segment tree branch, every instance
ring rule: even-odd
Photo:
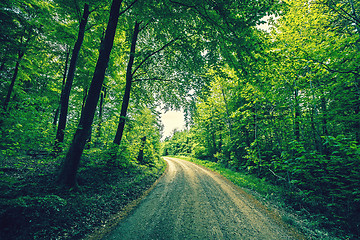
[[[191,8],[195,8],[195,6],[189,5],[179,2],[173,0],[169,0],[170,2],[176,4],[186,7]]]
[[[273,171],[269,168],[267,169],[276,177],[282,180],[287,181],[284,177],[278,175]]]
[[[149,24],[150,26],[150,23],[152,23],[154,19],[152,18],[151,20],[142,27],[140,28],[139,32],[140,32],[145,29],[146,29]]]
[[[330,1],[330,3],[324,2],[319,2],[321,3],[327,7],[332,10],[340,16],[345,19],[351,22],[354,22],[355,24],[359,24],[359,20],[355,17],[351,15],[353,14],[347,12],[346,10],[341,7],[339,8],[341,9],[337,9],[334,7],[333,6],[337,4],[333,1]]]
[[[159,81],[170,82],[173,80],[171,79],[165,79],[159,78],[153,77],[155,78],[149,78],[139,79],[135,79],[131,82],[135,82],[150,81]]]
[[[119,17],[121,15],[131,8],[138,0],[134,0],[128,7],[119,13]]]
[[[356,71],[351,70],[345,71],[336,70],[332,69],[324,63],[320,61],[312,59],[309,60],[312,61],[316,63],[317,63],[328,71],[332,73],[336,73],[349,74],[349,73],[353,74],[357,76],[360,76],[360,74],[355,70],[358,70],[358,68],[354,70]]]
[[[144,63],[152,56],[156,54],[172,44],[173,43],[181,37],[178,37],[174,39],[167,43],[162,47],[156,51],[155,51],[151,53],[142,60],[144,61],[140,62],[140,63],[135,69],[132,74],[133,76],[136,72],[142,65]]]
[[[354,70],[343,71],[331,69],[330,67],[323,62],[312,58],[309,56],[308,52],[302,49],[298,48],[297,49],[302,52],[306,55],[308,59],[305,58],[305,60],[315,62],[313,63],[317,63],[322,67],[328,71],[332,73],[337,73],[348,74],[350,73],[355,75],[356,76],[360,76],[360,73],[358,73],[359,67]],[[297,58],[301,60],[303,59],[299,58]],[[345,59],[344,61],[346,61]]]

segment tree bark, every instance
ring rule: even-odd
[[[119,12],[122,0],[113,0],[111,7],[109,19],[104,40],[100,49],[99,56],[89,90],[87,99],[80,118],[80,121],[69,150],[62,164],[58,178],[58,183],[66,187],[72,188],[77,186],[76,176],[80,161],[86,141],[88,138],[93,120],[101,89],[104,80],[105,74],[113,44],[120,12]]]
[[[212,158],[215,153],[216,154],[218,150],[217,148],[216,139],[216,132],[213,122],[211,122],[211,127],[210,125],[211,133],[211,143],[212,149],[211,154],[212,156],[211,156]],[[212,118],[213,120],[213,115]]]
[[[5,67],[5,61],[6,60],[2,59],[0,67],[0,71],[3,71]]]
[[[66,58],[64,71],[63,75],[61,91],[61,95],[59,96],[61,96],[65,85],[67,72],[68,66],[69,57],[70,53],[70,50],[68,50],[66,54]],[[56,127],[60,111],[60,102],[55,112],[54,116],[54,120],[53,123],[55,129]]]
[[[106,96],[106,86],[103,86],[102,89],[100,98],[99,109],[99,120],[97,130],[97,138],[100,138],[101,136],[102,119],[103,113],[104,103]]]
[[[131,88],[132,81],[133,77],[132,69],[134,61],[135,55],[135,50],[138,34],[140,30],[139,27],[140,23],[136,22],[135,24],[134,31],[131,44],[130,55],[126,73],[126,81],[125,92],[123,96],[122,106],[121,109],[120,118],[116,134],[113,143],[119,145],[121,141],[126,120],[126,116],[129,103]]]
[[[3,107],[5,112],[7,111],[7,107],[9,102],[10,102],[10,98],[13,91],[13,90],[17,76],[20,64],[20,62],[23,56],[24,56],[24,52],[19,50],[18,53],[18,59],[17,59],[14,71],[10,85],[8,91],[7,95],[4,101]]]
[[[360,121],[359,117],[357,117],[357,120],[355,120],[354,131],[355,129],[355,140],[356,140],[358,145],[360,145]],[[360,116],[359,115],[360,111],[360,103],[358,100],[355,107],[355,116]]]
[[[137,160],[140,164],[144,164],[143,154],[145,146],[146,140],[146,136],[145,136],[141,138],[141,145],[137,159]]]
[[[321,100],[322,116],[322,135],[327,137],[328,135],[329,137],[327,118],[327,112],[326,101],[325,96],[322,96]],[[326,144],[322,144],[322,146],[323,152],[321,152],[327,156],[329,156],[330,153],[327,145]]]
[[[64,132],[66,125],[68,111],[69,99],[72,86],[75,74],[77,59],[84,39],[85,29],[88,19],[90,13],[89,10],[89,5],[85,3],[84,8],[83,15],[81,19],[79,28],[78,37],[73,49],[68,72],[66,82],[61,94],[60,103],[60,114],[57,131],[56,136],[55,144],[57,150],[60,150],[59,142],[61,144],[64,140]]]
[[[318,114],[318,108],[317,108],[315,100],[316,100],[315,95],[315,91],[313,88],[312,82],[310,79],[310,88],[312,92],[312,99],[313,103],[312,112],[310,118],[312,130],[313,137],[314,141],[313,145],[315,146],[315,150],[319,152],[322,152],[322,148],[321,133],[319,129]]]
[[[295,87],[294,91],[295,105],[294,124],[294,134],[297,141],[301,140],[300,139],[300,124],[299,120],[301,115],[299,101],[298,90],[296,86]]]

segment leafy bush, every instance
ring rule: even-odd
[[[359,234],[360,218],[357,213],[360,211],[360,183],[359,179],[360,173],[360,148],[355,141],[350,141],[342,135],[335,137],[326,137],[325,145],[328,149],[328,155],[323,155],[314,150],[310,151],[305,149],[304,145],[300,142],[294,141],[289,143],[289,147],[290,151],[284,151],[281,155],[281,157],[274,160],[272,166],[275,171],[286,179],[292,188],[289,192],[289,197],[297,200],[297,206],[307,208],[318,214],[324,214],[329,221],[323,221],[323,224],[329,224],[335,227],[340,225],[352,232]]]

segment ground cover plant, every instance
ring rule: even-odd
[[[1,195],[0,200],[0,239],[81,239],[90,234],[97,228],[105,227],[110,218],[124,208],[127,204],[140,196],[144,191],[148,189],[165,170],[165,163],[160,159],[149,165],[140,165],[132,164],[126,167],[109,169],[95,158],[94,154],[85,154],[85,158],[79,172],[79,185],[77,190],[70,190],[59,188],[56,182],[57,175],[55,170],[58,166],[58,162],[43,156],[34,158],[30,156],[13,157],[2,163],[0,169],[1,173],[0,184]],[[93,161],[97,162],[96,166]]]

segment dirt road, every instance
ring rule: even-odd
[[[294,239],[285,227],[280,225],[259,208],[257,204],[242,193],[239,189],[219,175],[187,161],[173,158],[165,158],[168,164],[167,172],[154,189],[127,218],[123,220],[113,232],[103,239],[135,240],[156,239],[242,239],[262,239]]]

